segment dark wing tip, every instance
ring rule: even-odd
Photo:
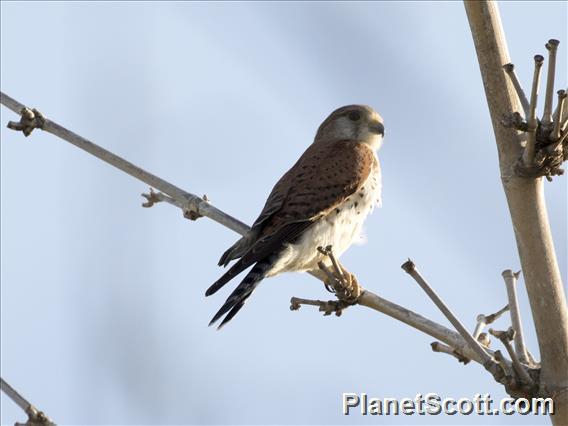
[[[211,295],[217,292],[220,288],[224,286],[228,280],[226,281],[222,279],[225,277],[221,277],[221,279],[215,282],[206,290],[205,295],[206,297]]]
[[[221,316],[227,311],[223,312],[223,306],[215,315],[211,320],[208,325],[209,327],[215,324],[221,317]]]
[[[210,286],[206,291],[205,294],[206,298],[207,297],[215,293],[215,289],[212,287],[215,285]]]
[[[236,305],[233,306],[231,310],[225,317],[217,329],[219,330],[225,325],[232,320],[234,316],[238,313],[243,306],[244,306],[246,300],[247,299],[239,301]]]
[[[225,251],[218,262],[218,266],[225,266],[229,263],[227,260],[229,250]]]

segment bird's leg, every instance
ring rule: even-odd
[[[355,304],[361,294],[362,290],[361,286],[358,283],[356,276],[348,271],[343,265],[339,264],[343,274],[343,279],[345,284],[345,288],[347,292],[346,296],[347,300],[353,301],[351,302]]]
[[[337,300],[324,301],[318,300],[312,300],[294,297],[291,300],[290,310],[298,310],[303,305],[311,305],[319,307],[319,311],[324,312],[324,317],[335,313],[336,317],[341,315],[343,310],[352,305],[356,304],[362,292],[362,288],[358,283],[356,277],[344,268],[333,254],[331,245],[326,247],[318,247],[318,251],[325,256],[325,260],[329,260],[328,264],[323,260],[318,263],[319,270],[313,271],[313,274],[323,281],[325,288],[336,296]]]
[[[327,277],[324,281],[324,284],[328,290],[333,288],[333,292],[341,302],[351,305],[356,303],[361,293],[361,288],[354,274],[350,273],[337,259],[333,253],[331,245],[326,247],[318,247],[318,251],[325,256],[331,261],[332,271],[327,267],[323,261],[318,263],[319,268],[324,272]]]

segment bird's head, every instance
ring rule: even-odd
[[[356,140],[367,144],[372,148],[376,150],[380,149],[384,134],[384,127],[382,117],[375,110],[368,106],[362,105],[349,105],[340,108],[332,112],[324,121],[318,129],[315,140],[316,142],[335,141],[345,139]]]

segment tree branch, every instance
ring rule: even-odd
[[[3,392],[17,405],[28,415],[28,421],[23,425],[16,422],[16,426],[20,425],[35,426],[55,426],[55,423],[41,411],[36,408],[7,383],[4,379],[0,378],[0,387]]]
[[[473,351],[477,353],[484,366],[494,363],[491,357],[479,343],[466,329],[463,325],[425,280],[418,271],[412,261],[410,259],[401,266],[415,280],[454,327],[466,341]]]
[[[473,336],[477,340],[482,333],[484,327],[491,324],[501,316],[505,312],[509,309],[509,305],[507,305],[495,313],[489,315],[479,314],[476,319],[477,323],[473,335]]]
[[[212,206],[202,198],[187,192],[172,184],[148,172],[120,157],[44,117],[44,123],[41,129],[58,137],[78,147],[109,164],[161,191],[173,199],[176,205],[186,211],[191,211],[197,216],[206,216],[236,232],[243,234],[247,232],[249,228],[243,223]],[[20,115],[31,110],[4,93],[0,93],[0,100],[3,105]]]
[[[540,390],[542,394],[554,395],[555,413],[551,418],[555,424],[568,424],[568,317],[564,289],[557,262],[544,198],[542,178],[525,178],[515,175],[515,164],[521,155],[523,135],[500,124],[501,117],[520,110],[519,101],[501,66],[511,62],[509,56],[496,1],[464,1],[475,46],[498,149],[500,171],[511,217],[524,278],[537,334],[541,356]]]
[[[520,272],[514,273],[509,269],[502,272],[502,275],[504,279],[506,287],[509,304],[512,328],[514,331],[514,337],[515,349],[520,361],[525,364],[531,365],[525,345],[520,310],[518,305],[518,301],[516,287],[517,282]]]

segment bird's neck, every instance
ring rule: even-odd
[[[383,137],[380,135],[370,135],[363,139],[361,139],[361,142],[367,145],[376,152],[377,151],[381,148],[383,141]]]

